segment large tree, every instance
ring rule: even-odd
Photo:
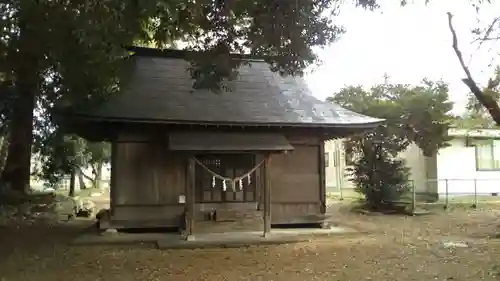
[[[28,1],[24,0],[11,0],[0,3],[0,59],[0,89],[10,89],[13,93],[13,100],[3,113],[8,116],[8,133],[10,141],[7,162],[2,175],[3,182],[20,191],[25,190],[29,184],[34,112],[36,105],[42,105],[51,117],[54,104],[61,99],[71,106],[88,106],[88,101],[119,90],[119,68],[121,59],[125,54],[121,46],[142,42],[146,44],[153,42],[161,47],[179,40],[188,43],[188,49],[200,50],[203,55],[194,57],[192,75],[196,78],[195,87],[219,89],[224,79],[232,79],[240,62],[230,59],[229,54],[233,52],[243,52],[266,57],[273,70],[292,75],[301,74],[306,67],[317,60],[311,48],[332,43],[344,30],[334,24],[334,17],[342,0],[274,0],[258,1],[242,0],[238,1],[210,0],[155,0],[141,1],[135,0],[83,1],[49,0]],[[372,8],[377,5],[373,0],[352,0],[357,5]]]
[[[384,207],[383,202],[395,200],[409,188],[408,180],[409,172],[404,164],[404,160],[398,159],[398,154],[403,151],[412,143],[418,144],[425,156],[434,156],[439,149],[447,145],[447,131],[449,126],[454,118],[451,114],[452,104],[448,99],[448,87],[444,83],[424,80],[421,85],[415,86],[396,84],[387,84],[377,85],[368,90],[360,86],[352,86],[343,89],[328,99],[354,111],[372,116],[386,119],[385,123],[373,131],[351,137],[345,142],[346,152],[349,158],[354,156],[353,167],[349,170],[359,191],[363,193],[371,207]]]

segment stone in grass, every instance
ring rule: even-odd
[[[95,193],[91,193],[90,196],[93,197],[97,197],[102,195],[102,193],[100,192],[93,192]]]
[[[114,235],[118,233],[117,229],[113,228],[108,228],[101,232],[101,235]]]
[[[192,241],[196,241],[195,236],[193,235],[186,235],[185,238],[185,240],[190,242]]]
[[[447,241],[443,243],[444,248],[468,248],[469,246],[470,245],[466,242],[460,241]]]
[[[80,200],[79,205],[79,210],[77,214],[77,216],[86,217],[90,217],[95,213],[96,209],[95,203],[93,201],[86,199],[82,199],[84,200]]]

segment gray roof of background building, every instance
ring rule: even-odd
[[[362,115],[343,108],[335,104],[319,100],[312,95],[303,78],[299,77],[283,77],[271,71],[268,64],[262,61],[253,61],[239,69],[239,75],[236,80],[227,82],[231,90],[216,93],[205,90],[192,90],[193,81],[188,70],[190,63],[182,58],[143,56],[137,55],[132,56],[133,69],[129,81],[125,83],[121,93],[113,95],[107,101],[88,112],[79,112],[79,116],[119,121],[181,123],[204,123],[299,126],[327,127],[372,127],[383,120]]]

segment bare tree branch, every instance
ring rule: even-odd
[[[93,178],[89,176],[84,173],[83,169],[82,169],[79,167],[77,167],[77,168],[83,177],[92,182],[94,182],[94,179]]]
[[[493,20],[489,25],[487,29],[485,30],[484,35],[473,41],[475,42],[480,41],[481,43],[479,44],[482,44],[483,41],[495,40],[500,39],[500,37],[491,37],[492,32],[495,30],[495,25],[499,23],[500,21],[500,17],[497,17],[493,19]],[[480,32],[479,30],[478,32]]]
[[[496,37],[483,37],[476,40],[473,42],[482,41],[482,42],[489,41],[495,41],[500,40],[500,36]]]
[[[463,55],[458,47],[458,41],[456,32],[453,26],[452,20],[453,16],[449,11],[448,14],[448,23],[450,31],[452,34],[452,47],[459,61],[462,68],[466,75],[466,78],[462,79],[462,80],[468,87],[477,99],[487,110],[497,125],[500,125],[500,108],[496,100],[491,96],[486,94],[480,89],[475,81],[472,76],[469,69],[466,65],[463,59]]]

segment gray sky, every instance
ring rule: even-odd
[[[451,46],[451,34],[448,28],[446,11],[454,13],[454,24],[458,34],[460,47],[475,79],[481,84],[485,84],[492,71],[493,66],[500,62],[499,53],[491,51],[491,45],[484,45],[478,50],[478,44],[471,44],[473,38],[470,30],[478,26],[476,10],[469,4],[469,0],[434,0],[427,7],[422,3],[413,4],[400,8],[396,0],[381,1],[382,9],[374,12],[366,11],[349,6],[342,8],[340,16],[335,19],[346,27],[347,33],[337,42],[317,52],[324,63],[305,76],[315,96],[323,100],[346,85],[362,85],[369,86],[383,82],[384,73],[389,74],[391,83],[404,83],[417,84],[425,77],[435,80],[441,79],[450,85],[452,101],[456,102],[455,111],[462,111],[466,100],[467,88],[460,80],[464,75]],[[500,1],[494,0],[495,4],[483,7],[479,15],[484,25],[493,17],[493,11],[500,11]],[[422,0],[414,2],[425,2]]]

